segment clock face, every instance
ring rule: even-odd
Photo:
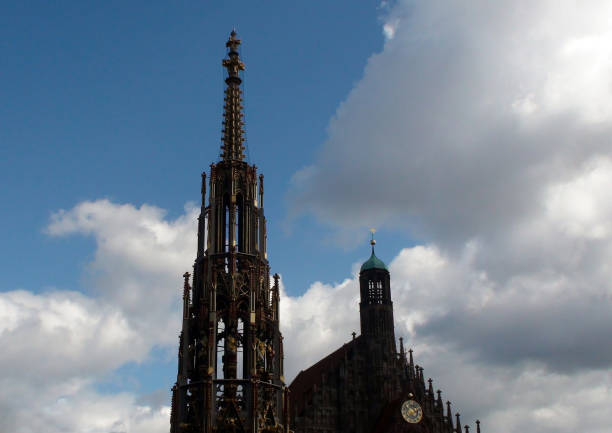
[[[407,400],[402,404],[401,408],[401,412],[402,416],[406,422],[415,424],[421,421],[423,415],[421,406],[417,402],[413,400]]]

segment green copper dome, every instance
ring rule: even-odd
[[[370,257],[367,261],[362,264],[360,271],[362,272],[366,270],[373,269],[382,269],[387,270],[387,268],[385,264],[380,259],[375,256],[374,251],[372,248],[372,253]]]

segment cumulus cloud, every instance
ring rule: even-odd
[[[612,323],[612,299],[601,290],[598,297],[586,296],[568,286],[566,279],[544,273],[509,280],[504,284],[491,280],[483,269],[478,269],[468,252],[458,260],[433,245],[420,245],[402,250],[389,264],[397,337],[404,336],[407,345],[415,349],[416,362],[425,367],[425,372],[454,404],[454,410],[462,412],[464,424],[481,418],[485,431],[494,433],[531,431],[544,433],[577,431],[586,418],[588,426],[582,431],[603,432],[609,428],[602,414],[612,402],[612,353],[602,343],[609,340],[608,334]],[[315,283],[300,297],[281,298],[282,328],[286,346],[286,375],[290,380],[297,373],[350,340],[350,332],[359,329],[357,274],[337,285]]]
[[[334,349],[339,347],[351,338],[351,332],[359,332],[359,317],[358,313],[359,295],[358,282],[354,279],[347,279],[343,282],[335,286],[318,282],[314,283],[303,295],[295,297],[287,296],[283,286],[281,294],[281,331],[283,332],[285,348],[285,378],[290,382],[300,370],[304,369],[320,359]],[[297,343],[307,341],[307,345]]]
[[[408,336],[429,371],[469,415],[483,417],[489,432],[602,432],[609,429],[602,415],[610,404],[612,360],[608,334],[611,324],[612,196],[608,193],[612,184],[612,85],[611,2],[528,1],[425,2],[399,1],[387,12],[383,30],[387,38],[383,50],[369,59],[364,74],[330,121],[328,135],[313,163],[293,175],[292,213],[311,214],[342,233],[379,225],[408,232],[423,245],[402,250],[390,264],[397,331]],[[355,277],[339,286],[330,286],[322,296],[318,284],[300,298],[307,307],[315,296],[318,308],[306,314],[327,314],[326,299],[331,295],[336,327],[357,314],[351,297],[335,295],[356,284]],[[304,312],[295,298],[289,302],[292,310]],[[353,325],[337,328],[344,336]]]
[[[165,219],[165,211],[155,207],[113,203],[107,200],[81,202],[69,211],[59,211],[52,216],[47,231],[50,236],[82,235],[95,237],[96,248],[93,260],[87,266],[84,280],[90,285],[81,292],[54,290],[36,294],[25,290],[0,292],[0,344],[4,349],[0,361],[0,387],[10,391],[0,396],[0,430],[19,432],[159,432],[168,430],[168,401],[163,405],[139,402],[132,393],[99,393],[96,388],[107,375],[128,362],[141,362],[149,358],[153,347],[166,347],[175,353],[180,323],[180,295],[182,288],[182,273],[191,268],[195,250],[196,210],[188,204],[183,215],[172,221]]]
[[[57,380],[83,378],[115,368],[128,361],[141,361],[146,354],[147,348],[121,311],[75,292],[58,291],[37,295],[21,290],[0,293],[0,344],[4,347],[3,355],[0,359],[0,369],[7,371],[17,368],[28,372],[28,380]]]
[[[386,9],[384,50],[370,58],[363,77],[339,107],[329,126],[329,135],[313,164],[293,177],[293,214],[310,213],[345,232],[375,225],[408,230],[421,243],[389,259],[397,336],[404,335],[421,363],[468,423],[480,417],[487,433],[541,433],[608,432],[607,412],[612,402],[612,358],[607,330],[611,329],[612,231],[612,146],[608,145],[612,130],[612,34],[610,2],[529,1],[468,2],[433,0],[426,2],[399,1]],[[0,399],[2,430],[17,431],[118,432],[167,431],[167,407],[142,403],[128,393],[101,395],[94,390],[99,376],[125,362],[142,360],[153,345],[176,348],[180,317],[179,300],[180,275],[191,267],[195,253],[196,209],[187,207],[184,215],[169,221],[161,208],[99,201],[85,202],[54,215],[47,231],[54,236],[82,235],[94,237],[97,249],[87,272],[87,295],[59,291],[37,295],[19,290],[0,295],[0,344],[12,350],[0,360],[4,371],[32,370],[32,378],[23,382],[22,375],[2,375],[0,385],[17,391]],[[358,284],[355,274],[336,286],[318,281],[298,297],[281,296],[281,321],[285,344],[287,379],[350,339],[351,331],[358,331]],[[36,372],[35,359],[48,354],[49,365]],[[32,402],[27,412],[19,402]],[[88,362],[88,351],[97,358]]]
[[[330,123],[328,136],[315,163],[295,175],[293,212],[312,212],[322,220],[343,226],[400,225],[413,229],[420,237],[447,243],[458,243],[475,236],[492,236],[500,226],[526,222],[541,211],[543,193],[551,187],[581,173],[595,158],[611,158],[609,138],[612,127],[612,91],[608,81],[612,73],[612,34],[608,20],[612,6],[604,1],[578,5],[572,2],[411,2],[403,1],[390,12],[386,25],[395,29],[382,52],[370,58],[363,77],[340,106]]]
[[[596,253],[589,247],[552,261],[550,267],[512,273],[500,278],[482,258],[483,240],[469,240],[457,254],[433,243],[406,248],[388,262],[391,273],[397,337],[406,336],[406,343],[416,349],[416,359],[462,414],[465,423],[480,417],[489,432],[574,432],[586,416],[589,432],[605,432],[608,426],[601,414],[610,403],[612,354],[602,344],[610,327],[609,269],[602,260],[610,255],[607,210],[598,204],[606,195],[608,163],[602,158],[574,176],[546,190],[541,214],[530,222],[548,235],[600,245]],[[98,248],[88,269],[96,286],[91,296],[73,292],[57,291],[34,294],[24,291],[3,292],[0,298],[0,344],[10,349],[2,360],[2,371],[28,371],[29,375],[3,375],[0,385],[15,392],[0,399],[0,407],[7,415],[0,426],[8,431],[90,432],[166,431],[168,427],[168,402],[146,403],[129,393],[98,393],[95,387],[101,377],[124,363],[143,360],[155,344],[175,348],[180,316],[178,307],[180,274],[194,258],[195,211],[187,206],[185,214],[169,222],[162,210],[145,206],[121,205],[103,200],[82,203],[53,217],[48,231],[54,235],[82,234],[94,236]],[[336,285],[316,282],[300,296],[290,297],[282,290],[281,325],[285,340],[285,376],[289,382],[295,374],[351,339],[352,331],[359,331],[357,263],[351,277]],[[586,203],[583,210],[570,212],[571,218],[557,218],[566,203],[565,196],[578,196]],[[128,288],[140,296],[156,293],[147,312],[120,293]],[[170,259],[178,251],[183,258]]]
[[[139,362],[146,357],[150,347],[129,323],[122,311],[100,299],[89,298],[78,292],[54,291],[38,294],[20,290],[0,293],[0,345],[3,349],[0,359],[0,387],[6,391],[0,394],[0,431],[24,432],[42,431],[53,433],[60,432],[167,431],[167,408],[135,404],[133,394],[102,395],[95,391],[95,381],[128,361]]]
[[[90,291],[125,312],[140,335],[156,344],[175,344],[180,321],[179,308],[180,298],[175,295],[183,289],[181,275],[192,268],[196,246],[197,220],[198,211],[190,204],[186,205],[184,214],[171,221],[165,219],[166,212],[159,208],[147,205],[116,204],[106,200],[81,202],[69,211],[60,210],[52,216],[47,231],[52,236],[85,235],[94,237],[97,246],[94,258],[90,264],[86,277],[91,285]]]
[[[1,431],[23,433],[43,432],[50,433],[146,433],[167,433],[169,428],[169,406],[157,407],[139,404],[133,395],[128,393],[108,394],[99,394],[92,386],[73,382],[58,386],[47,386],[35,388],[26,387],[20,380],[9,381],[0,380],[2,386],[11,386],[12,393],[4,393],[0,400],[4,414],[0,422]]]

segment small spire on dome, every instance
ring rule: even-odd
[[[376,233],[376,229],[375,228],[371,228],[370,230],[371,234],[371,238],[370,242],[372,249],[372,253],[374,253],[374,247],[376,243],[376,241],[374,238],[374,234]]]
[[[371,255],[369,259],[362,264],[360,271],[371,269],[380,269],[387,270],[386,264],[376,257],[374,249],[376,242],[374,238],[374,234],[376,231],[376,229],[372,228],[370,230],[371,234],[371,238],[370,242],[371,248]]]

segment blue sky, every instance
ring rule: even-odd
[[[289,294],[301,294],[317,279],[339,281],[350,276],[352,264],[368,257],[367,231],[363,231],[361,246],[336,244],[328,227],[309,217],[289,220],[286,198],[292,174],[312,161],[326,134],[327,123],[341,101],[359,79],[369,55],[383,48],[384,39],[379,22],[383,11],[375,1],[308,2],[289,6],[284,2],[220,2],[109,2],[102,4],[75,2],[56,4],[41,2],[5,4],[0,17],[2,62],[0,91],[2,96],[1,121],[0,199],[6,206],[0,217],[2,247],[0,290],[24,289],[35,293],[58,289],[91,293],[89,267],[95,253],[95,241],[88,236],[50,237],[46,231],[51,215],[61,209],[70,209],[81,201],[107,198],[116,203],[150,204],[165,209],[170,220],[182,214],[186,202],[199,202],[200,173],[219,157],[224,72],[221,65],[229,32],[235,27],[243,41],[242,56],[247,66],[244,76],[245,110],[249,158],[265,176],[270,261],[274,272],[282,273]],[[101,379],[97,389],[111,393],[126,389],[145,393],[167,388],[174,381],[176,359],[156,351],[147,362],[128,363]],[[398,243],[387,243],[378,255],[391,255]]]
[[[271,271],[282,274],[281,320],[287,380],[346,341],[359,328],[357,267],[369,254],[369,227],[377,227],[377,254],[390,268],[396,332],[415,352],[416,359],[470,425],[478,418],[487,433],[608,433],[612,388],[612,345],[607,344],[612,323],[612,196],[612,86],[612,4],[607,0],[577,3],[570,0],[436,0],[348,1],[327,2],[18,2],[0,5],[0,240],[0,390],[0,430],[16,432],[158,433],[168,431],[169,389],[175,379],[182,274],[192,266],[196,248],[195,225],[200,199],[200,174],[218,159],[221,133],[224,43],[235,26],[242,41],[248,158],[264,173]]]
[[[50,240],[42,232],[52,211],[70,208],[79,201],[107,197],[116,202],[149,203],[168,210],[170,216],[180,214],[186,201],[199,201],[199,173],[219,156],[223,72],[220,64],[228,32],[235,26],[243,40],[242,54],[247,65],[244,84],[249,157],[266,176],[266,211],[269,222],[270,256],[275,271],[283,273],[291,293],[302,292],[315,277],[338,281],[350,274],[350,264],[367,254],[367,248],[338,247],[327,229],[306,218],[288,228],[286,197],[292,174],[312,161],[325,136],[327,124],[341,101],[360,77],[369,55],[382,49],[384,40],[380,24],[381,9],[377,2],[303,2],[289,7],[283,2],[225,4],[201,2],[109,2],[103,6],[79,2],[45,3],[18,3],[3,6],[1,29],[3,58],[1,94],[3,98],[1,138],[4,156],[1,163],[2,200],[11,211],[2,213],[3,263],[10,271],[1,274],[3,288],[55,286],[78,289],[80,268],[91,252],[91,244],[82,239]],[[381,243],[381,250],[389,255],[398,247]],[[35,274],[28,272],[36,262]]]

